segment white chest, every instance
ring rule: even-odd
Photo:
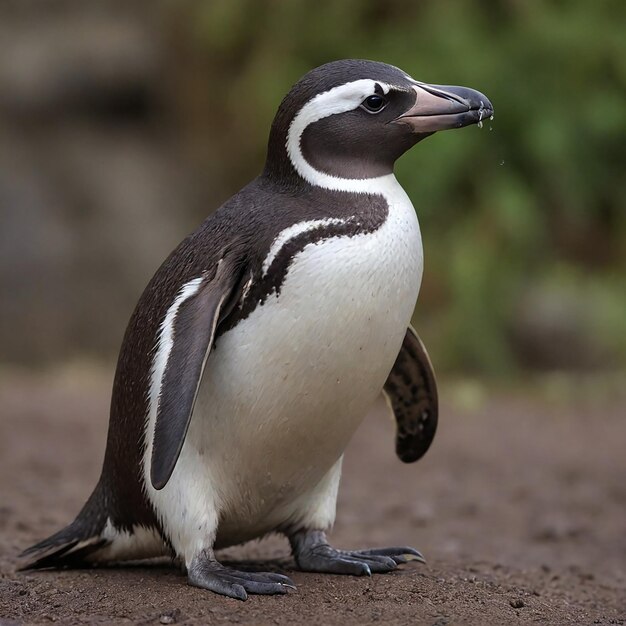
[[[233,329],[220,337],[207,364],[182,456],[189,447],[209,464],[221,497],[230,510],[250,513],[290,499],[315,484],[342,454],[348,440],[380,392],[400,348],[418,293],[423,267],[420,232],[415,213],[407,195],[395,181],[385,194],[390,205],[388,218],[378,230],[370,234],[333,238],[308,246],[294,258],[279,294],[271,296]]]

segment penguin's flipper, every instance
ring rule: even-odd
[[[212,347],[218,322],[230,311],[237,297],[241,274],[237,260],[225,258],[218,265],[213,278],[205,275],[186,284],[180,291],[163,324],[155,361],[158,363],[160,350],[164,350],[165,367],[159,380],[152,382],[158,385],[158,403],[152,449],[150,477],[153,487],[158,490],[166,485],[173,471],[184,443],[204,369]]]
[[[438,418],[438,399],[435,375],[427,352],[423,344],[412,327],[408,327],[402,347],[386,382],[383,392],[393,413],[397,423],[396,446],[396,453],[403,462],[410,463],[422,457],[430,447],[436,431]]]

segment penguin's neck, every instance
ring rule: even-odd
[[[341,177],[315,169],[303,157],[300,162],[286,159],[272,165],[266,164],[260,180],[267,182],[276,189],[284,189],[305,195],[309,192],[316,193],[323,191],[338,191],[353,194],[375,194],[384,195],[399,184],[393,172],[374,177],[360,178]]]
[[[390,196],[396,194],[399,188],[403,191],[394,175],[393,171],[379,176],[360,178],[343,177],[314,168],[303,155],[299,148],[295,148],[283,158],[272,164],[266,163],[261,179],[277,190],[284,190],[302,196],[312,195],[319,196],[326,192],[343,192],[347,194],[364,195],[381,195],[388,200]]]

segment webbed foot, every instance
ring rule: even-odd
[[[296,589],[295,585],[291,579],[281,574],[268,572],[247,572],[224,566],[217,561],[212,552],[202,550],[193,560],[188,569],[188,583],[194,586],[210,590],[216,593],[241,600],[246,600],[249,593],[269,595],[286,593],[289,588]]]
[[[327,573],[371,576],[372,573],[382,573],[394,570],[401,564],[413,559],[425,564],[424,558],[420,552],[410,547],[396,547],[350,551],[338,550],[329,545],[324,532],[320,531],[301,531],[290,536],[294,557],[299,568],[304,571]]]

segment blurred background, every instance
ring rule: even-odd
[[[502,624],[521,621],[546,624],[624,623],[626,614],[626,479],[626,384],[626,3],[622,0],[165,0],[0,0],[0,620],[156,623],[174,608],[201,624],[211,620],[289,623],[469,623]],[[419,80],[469,86],[484,92],[496,106],[494,121],[429,138],[399,160],[396,174],[417,207],[425,246],[425,275],[413,322],[426,343],[440,379],[441,417],[434,448],[417,467],[400,464],[393,454],[393,424],[376,405],[347,450],[334,539],[343,547],[414,544],[426,551],[429,568],[369,584],[299,574],[303,592],[282,603],[240,609],[193,593],[174,570],[125,568],[111,573],[15,574],[18,552],[69,522],[97,480],[104,447],[113,368],[128,319],[146,283],[169,252],[210,213],[262,170],[270,122],[285,92],[308,70],[333,58],[370,58],[397,65]],[[288,546],[279,542],[243,548],[235,557],[288,555]]]
[[[422,81],[472,86],[486,93],[495,105],[495,119],[482,127],[435,135],[401,159],[396,174],[413,200],[421,222],[426,258],[424,281],[414,321],[440,372],[512,377],[533,370],[615,371],[626,366],[626,36],[626,5],[620,0],[526,2],[522,0],[385,0],[302,1],[238,0],[207,2],[109,2],[93,0],[1,0],[0,13],[0,365],[42,368],[84,359],[110,364],[115,360],[126,323],[143,287],[170,250],[211,212],[262,169],[269,126],[282,96],[303,73],[324,62],[349,56],[391,62]]]

